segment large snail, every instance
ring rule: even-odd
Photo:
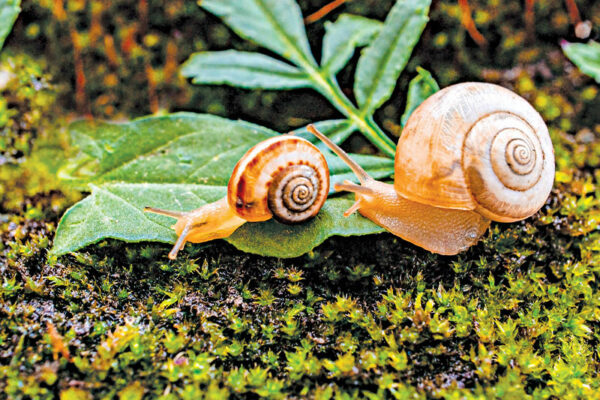
[[[393,185],[374,180],[342,150],[311,126],[307,127],[349,165],[360,181],[360,186],[348,181],[335,185],[335,189],[356,193],[356,203],[343,214],[347,216],[358,210],[361,214],[399,237],[435,253],[453,255],[473,245],[488,228],[490,221],[510,222],[524,219],[538,211],[545,202],[552,188],[554,176],[554,154],[548,131],[542,118],[528,102],[511,91],[496,85],[481,83],[462,83],[445,88],[424,101],[411,115],[398,142],[395,160],[395,176]]]
[[[228,184],[227,196],[219,200],[188,212],[169,211],[146,206],[145,211],[178,218],[174,227],[178,238],[173,248],[169,254],[169,258],[175,259],[179,250],[188,242],[199,243],[230,236],[235,230],[247,221],[253,222],[264,221],[273,217],[283,223],[299,223],[316,215],[325,201],[329,190],[329,170],[323,154],[312,144],[304,139],[289,135],[283,135],[268,139],[252,147],[237,163]]]

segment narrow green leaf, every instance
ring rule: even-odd
[[[591,41],[586,44],[578,43],[569,43],[564,40],[561,44],[563,51],[568,58],[584,73],[596,80],[596,82],[600,84],[600,42]]]
[[[153,241],[173,243],[176,238],[174,232],[170,227],[174,220],[167,217],[142,212],[143,207],[150,204],[170,209],[192,209],[221,198],[226,194],[226,187],[186,184],[140,184],[118,183],[92,187],[92,194],[68,210],[63,217],[58,227],[52,252],[57,255],[65,254],[107,238],[119,239],[130,242]],[[349,236],[383,232],[382,228],[356,214],[348,218],[343,218],[342,214],[352,203],[351,198],[336,198],[328,200],[316,218],[301,225],[285,225],[272,220],[260,223],[246,223],[241,227],[227,240],[241,250],[266,256],[287,257],[295,257],[306,253],[329,237],[335,235]]]
[[[299,65],[307,63],[316,65],[309,46],[300,9],[297,3],[293,0],[201,0],[199,3],[202,8],[223,19],[226,24],[240,36],[253,41],[294,62]]]
[[[180,113],[161,117],[149,117],[122,124],[95,122],[81,122],[71,125],[74,144],[80,147],[81,152],[68,168],[69,176],[76,176],[79,184],[89,183],[92,194],[65,212],[57,230],[53,253],[63,254],[106,238],[113,238],[135,242],[146,240],[173,242],[176,236],[170,227],[174,221],[162,216],[143,213],[143,207],[150,206],[183,211],[190,210],[223,197],[233,166],[251,146],[277,134],[265,128],[240,121],[232,121],[213,116]],[[331,214],[291,228],[272,221],[261,223],[265,228],[244,227],[257,230],[245,236],[243,230],[231,240],[234,245],[254,253],[284,257],[301,254],[320,243],[327,237],[340,234],[346,235],[378,232],[380,228],[368,221],[361,219],[354,230],[352,220],[342,220],[343,208],[348,207],[350,200],[329,199],[325,210]],[[386,177],[393,173],[393,159],[370,156],[352,155],[373,177]],[[352,173],[339,159],[330,153],[326,153],[333,183],[353,178]],[[289,238],[289,247],[282,245],[283,239],[275,237],[283,231],[309,239],[305,242],[293,237]]]
[[[379,21],[355,15],[347,14],[343,14],[337,19],[335,23],[327,22],[325,25],[326,32],[323,39],[323,44],[321,65],[323,70],[328,74],[333,76],[343,68],[352,56],[356,48],[369,44],[379,31],[383,24]]]
[[[7,37],[10,32],[15,21],[20,11],[20,0],[0,0],[0,49],[2,48],[6,37]]]
[[[398,0],[388,15],[380,33],[362,53],[358,63],[355,78],[354,90],[357,101],[364,115],[370,115],[389,98],[395,86],[397,79],[407,63],[413,48],[416,44],[428,20],[427,16],[431,0]]]
[[[439,85],[428,71],[420,67],[417,67],[418,76],[414,77],[409,84],[407,99],[405,110],[401,118],[401,125],[404,126],[412,113],[423,101],[436,92],[440,90]]]
[[[310,87],[311,83],[307,74],[295,67],[262,54],[232,50],[225,51],[194,53],[183,65],[181,71],[182,75],[192,79],[193,83],[200,84],[223,84],[250,89],[258,88],[267,89],[288,89]]]

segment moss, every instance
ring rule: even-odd
[[[600,258],[598,166],[600,158],[597,85],[569,65],[556,45],[557,38],[572,35],[563,3],[537,1],[536,41],[528,41],[522,26],[522,3],[471,0],[476,23],[491,45],[481,50],[463,32],[456,3],[440,1],[432,12],[432,20],[411,63],[426,66],[444,85],[460,80],[475,79],[502,83],[528,99],[546,117],[554,143],[557,167],[555,188],[543,209],[531,219],[513,224],[494,224],[478,245],[457,257],[436,256],[387,234],[358,238],[333,238],[302,258],[283,260],[247,255],[222,242],[192,246],[175,262],[166,261],[166,246],[108,241],[58,259],[47,256],[59,215],[80,196],[57,180],[60,157],[67,147],[59,127],[77,107],[72,62],[69,26],[52,14],[54,2],[27,2],[2,61],[31,66],[47,85],[43,91],[31,92],[31,78],[2,90],[3,98],[12,99],[5,126],[18,126],[24,115],[36,115],[36,122],[10,134],[28,146],[0,169],[0,391],[9,398],[118,399],[161,398],[334,398],[594,398],[599,390],[600,312]],[[169,82],[166,58],[170,41],[178,44],[177,63],[194,50],[248,46],[192,4],[176,2],[163,9],[151,0],[146,35],[136,34],[127,42],[131,16],[139,12],[137,3],[121,1],[110,4],[65,2],[73,26],[81,35],[90,109],[94,115],[108,117],[133,116],[150,111],[148,77],[139,71],[146,61],[152,66],[159,103],[166,109],[189,108],[251,119],[282,130],[335,113],[307,92],[250,92],[221,88],[193,88],[174,76]],[[404,74],[395,96],[379,116],[385,126],[396,127],[409,74]],[[345,10],[382,18],[392,2],[349,1]],[[116,42],[117,64],[112,64],[104,40],[109,33]],[[312,41],[321,36],[322,23],[308,27]],[[315,11],[322,2],[302,1],[304,12]],[[342,87],[351,81],[352,67],[341,72]],[[104,29],[94,40],[94,14]]]

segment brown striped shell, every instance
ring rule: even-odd
[[[554,176],[554,156],[552,144],[545,124],[541,117],[527,101],[509,90],[496,85],[481,83],[463,83],[448,87],[431,96],[414,111],[403,131],[397,147],[395,166],[395,188],[399,195],[413,201],[438,207],[462,210],[474,210],[492,220],[507,222],[523,219],[535,213],[545,202],[552,188]]]
[[[315,146],[305,139],[288,135],[282,135],[264,141],[251,148],[236,164],[228,185],[228,203],[239,217],[252,222],[268,220],[273,217],[281,222],[290,224],[304,221],[316,215],[326,200],[329,189],[329,170],[324,156]]]

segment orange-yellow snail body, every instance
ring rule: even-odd
[[[357,202],[345,213],[346,217],[356,211],[399,237],[435,253],[453,255],[475,244],[488,227],[491,221],[510,222],[527,218],[539,210],[545,202],[552,188],[554,176],[554,152],[547,128],[542,118],[527,101],[509,90],[496,85],[483,83],[462,83],[445,88],[428,98],[411,115],[398,142],[395,160],[394,185],[374,180],[342,150],[312,126],[307,127],[349,165],[360,180],[360,186],[348,181],[335,186],[336,190],[355,192]]]
[[[186,242],[199,243],[230,236],[239,227],[247,221],[253,222],[264,221],[273,217],[281,222],[290,224],[302,222],[316,215],[326,200],[329,189],[329,170],[323,154],[313,145],[305,139],[289,135],[281,135],[264,141],[251,148],[237,163],[228,184],[227,196],[217,201],[187,212],[170,211],[146,206],[145,211],[177,218],[174,228],[178,238],[169,255],[173,260]]]

